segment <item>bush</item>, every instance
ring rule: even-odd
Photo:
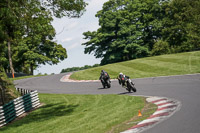
[[[156,55],[169,54],[170,52],[170,48],[168,42],[162,40],[158,40],[154,45],[152,50],[151,53],[152,55]]]
[[[98,64],[94,64],[93,66],[87,65],[86,65],[82,67],[75,67],[63,69],[62,70],[60,73],[71,72],[76,71],[83,70],[96,67],[101,66]]]
[[[12,81],[8,79],[8,78],[3,68],[3,67],[0,66],[0,87],[1,85],[0,94],[0,105],[2,105],[9,102],[10,101],[18,97],[19,96],[20,96],[18,92],[16,90]]]

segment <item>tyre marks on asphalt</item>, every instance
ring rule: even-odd
[[[160,97],[149,97],[145,100],[148,102],[150,102],[156,105],[157,105],[157,110],[148,118],[147,119],[140,122],[136,125],[132,127],[126,131],[122,132],[123,133],[136,133],[141,132],[150,128],[173,115],[174,113],[180,109],[181,105],[181,103],[179,101],[172,99]]]

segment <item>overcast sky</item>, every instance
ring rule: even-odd
[[[62,69],[73,67],[81,67],[85,65],[90,65],[99,64],[101,59],[97,59],[92,55],[84,54],[84,48],[85,46],[80,45],[87,40],[83,40],[83,32],[92,31],[96,31],[99,27],[98,22],[98,18],[94,17],[97,12],[97,11],[101,10],[104,2],[109,1],[107,0],[86,0],[89,5],[86,7],[86,11],[82,17],[80,18],[75,18],[71,19],[67,18],[58,19],[54,19],[53,23],[52,23],[55,29],[57,34],[55,39],[57,43],[62,44],[63,47],[66,48],[67,52],[68,58],[61,62],[56,65],[42,65],[38,68],[34,72],[35,75],[39,73],[45,74],[45,73],[49,74],[53,73],[57,74],[61,72]]]

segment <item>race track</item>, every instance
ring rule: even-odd
[[[118,81],[112,81],[112,87],[108,89],[103,89],[100,82],[88,82],[90,83],[84,82],[75,83],[65,82],[60,82],[60,79],[67,73],[33,78],[32,78],[15,81],[16,87],[27,89],[36,90],[40,93],[50,93],[81,94],[109,94],[132,95],[136,95],[155,96],[166,97],[178,100],[182,103],[181,109],[177,112],[171,117],[164,121],[143,132],[146,133],[200,133],[200,115],[199,117],[200,111],[200,74],[192,75],[175,76],[165,77],[151,78],[137,79],[133,80],[137,89],[137,93],[127,93],[127,91],[118,84]]]

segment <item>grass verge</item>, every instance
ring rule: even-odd
[[[46,76],[48,75],[31,75],[29,76],[24,76],[12,78],[10,78],[8,79],[12,81],[17,80],[24,79],[36,77]]]
[[[53,133],[57,132],[62,133],[81,133],[79,132],[88,133],[100,133],[112,131],[110,130],[117,125],[120,125],[128,120],[132,120],[133,116],[137,116],[138,110],[142,110],[146,105],[144,101],[144,98],[140,97],[136,97],[124,95],[81,95],[59,94],[40,94],[39,96],[42,103],[46,104],[38,109],[32,112],[24,118],[8,125],[0,129],[1,133],[33,133]],[[131,127],[136,123],[130,123],[134,121],[130,121],[125,128]],[[118,129],[123,130],[123,127]]]
[[[98,80],[100,73],[102,69],[108,72],[111,78],[115,78],[118,76],[119,72],[123,72],[124,74],[129,76],[132,78],[156,77],[159,76],[180,75],[187,74],[200,73],[200,51],[196,51],[194,52],[188,52],[176,54],[165,55],[150,57],[132,60],[118,63],[115,63],[107,65],[89,69],[86,70],[73,73],[70,77],[71,79],[82,80]]]
[[[109,132],[106,133],[119,133],[124,131],[135,125],[137,125],[138,122],[142,122],[141,121],[146,119],[150,116],[156,111],[157,107],[155,104],[150,103],[146,102],[145,98],[144,97],[144,102],[145,104],[143,109],[141,110],[142,116],[140,116],[140,117],[136,115],[132,117],[132,118],[117,125],[113,126]]]

